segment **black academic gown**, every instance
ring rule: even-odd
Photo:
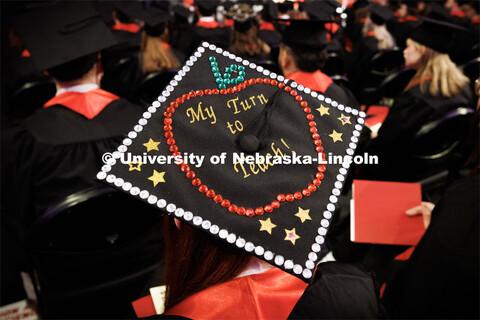
[[[5,128],[2,133],[1,176],[2,201],[1,205],[2,233],[9,233],[11,245],[17,248],[23,248],[27,230],[38,217],[49,207],[73,193],[98,184],[95,180],[97,173],[103,165],[102,156],[105,152],[113,152],[118,146],[124,137],[134,126],[141,115],[143,108],[120,99],[110,102],[97,116],[90,120],[78,113],[59,105],[38,110],[28,118],[19,123],[13,124]],[[23,263],[21,251],[17,250],[19,263]]]
[[[366,149],[369,154],[377,154],[379,158],[379,165],[363,166],[360,177],[366,179],[380,180],[413,181],[419,180],[421,172],[416,172],[414,168],[410,167],[404,162],[409,149],[409,144],[412,140],[415,133],[419,130],[421,126],[429,122],[437,119],[454,109],[460,107],[468,107],[473,105],[473,95],[468,84],[458,95],[448,98],[444,97],[440,94],[436,96],[421,94],[419,85],[416,85],[396,98],[394,103],[389,112],[378,133],[378,137],[370,142]]]
[[[394,279],[387,285],[383,299],[384,304],[390,317],[404,319],[409,318],[422,319],[426,318],[445,319],[449,318],[458,319],[464,318],[473,319],[479,319],[480,281],[479,276],[479,242],[479,176],[459,180],[448,189],[433,211],[431,223],[412,255]]]
[[[375,84],[375,79],[370,79],[366,77],[368,72],[367,68],[368,64],[373,57],[377,53],[381,51],[378,48],[378,39],[374,36],[367,36],[359,39],[355,46],[354,50],[347,65],[347,75],[354,89],[354,94],[358,94],[359,89],[371,86]]]

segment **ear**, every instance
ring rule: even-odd
[[[287,69],[288,71],[291,67],[292,63],[292,58],[288,53],[286,49],[281,48],[279,53],[278,62],[279,66],[281,69],[283,74],[287,73],[286,72]]]
[[[421,52],[422,55],[424,55],[426,51],[426,47],[422,45],[421,48],[420,52]]]
[[[174,221],[177,228],[179,231],[181,228],[181,220],[180,220],[176,218],[174,218]]]

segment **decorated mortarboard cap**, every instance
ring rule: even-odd
[[[340,7],[340,5],[337,1],[333,0],[320,0],[318,1],[313,1],[305,3],[304,8],[307,13],[311,19],[313,19],[327,22],[327,21],[331,20],[331,16],[336,13],[336,8]]]
[[[469,34],[469,30],[461,27],[454,24],[427,18],[423,18],[418,26],[414,29],[412,31],[409,37],[413,40],[425,46],[435,50],[441,53],[451,54],[455,49],[458,44],[459,39],[463,38],[465,34]]]
[[[235,29],[241,32],[246,32],[254,25],[255,13],[252,7],[249,4],[242,3],[238,4],[235,4],[230,7],[226,14],[227,17],[234,20],[234,25]]]
[[[190,58],[135,126],[97,175],[98,179],[141,199],[200,230],[248,252],[306,281],[311,278],[317,263],[325,252],[325,237],[349,168],[349,162],[322,164],[322,155],[353,156],[364,121],[365,114],[333,100],[208,43],[203,43]],[[174,157],[178,157],[177,164],[172,163]]]
[[[327,39],[327,31],[324,27],[324,21],[308,20],[282,20],[285,21],[289,21],[290,23],[285,29],[284,33],[283,33],[281,42],[293,49],[308,50],[321,50],[325,48],[328,42]]]
[[[32,58],[40,70],[45,70],[110,47],[116,44],[116,40],[95,9],[89,3],[75,2],[58,2],[27,12],[12,19],[15,29],[24,42],[26,47],[30,51]]]
[[[394,17],[394,13],[389,7],[383,6],[377,3],[371,3],[369,6],[370,16],[371,20],[376,24],[378,25],[382,25],[384,24]]]

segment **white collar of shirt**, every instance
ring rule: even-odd
[[[56,92],[56,96],[57,96],[65,92],[77,92],[84,93],[89,91],[94,90],[99,88],[99,85],[91,83],[87,83],[89,84],[84,84],[76,85],[69,87],[62,88],[60,89]]]
[[[206,22],[214,22],[215,20],[216,19],[212,16],[207,16],[205,17],[201,17],[200,16],[199,21]]]
[[[246,267],[242,270],[243,271],[234,278],[237,278],[243,277],[249,275],[262,273],[272,268],[273,268],[273,266],[257,258],[252,256],[249,261],[249,262]]]

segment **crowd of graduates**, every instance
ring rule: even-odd
[[[362,264],[367,271],[375,273],[382,287],[382,304],[376,300],[374,290],[354,287],[353,292],[374,297],[354,303],[355,317],[438,318],[479,318],[479,283],[478,114],[480,54],[480,10],[478,1],[458,0],[429,1],[403,0],[203,1],[143,1],[2,1],[2,153],[1,157],[2,285],[2,306],[25,297],[19,276],[20,271],[28,272],[31,262],[28,257],[29,231],[49,209],[71,195],[100,184],[94,179],[103,164],[101,155],[116,149],[186,62],[205,41],[321,94],[340,104],[374,118],[383,113],[384,117],[376,123],[367,123],[357,140],[357,152],[378,155],[381,161],[376,165],[352,165],[342,192],[346,204],[351,198],[351,179],[413,182],[430,180],[441,174],[441,185],[428,194],[428,202],[410,212],[425,216],[427,231],[410,259],[402,264],[392,264],[393,258],[406,248],[356,244],[349,240],[349,208],[341,200],[327,238],[329,249],[337,261]],[[170,315],[206,317],[218,315],[188,312],[176,305],[191,295],[223,282],[228,282],[246,269],[261,273],[268,269],[260,259],[253,268],[248,254],[225,254],[223,246],[206,240],[183,226],[175,225],[172,221],[166,228],[174,241],[189,241],[214,252],[216,261],[226,260],[230,270],[204,269],[206,273],[223,275],[216,277],[195,278],[201,284],[188,282],[200,263],[213,255],[200,256],[167,240],[167,280],[152,280],[152,285],[166,284],[175,289],[167,293],[166,310],[174,308]],[[309,308],[316,301],[302,298],[303,303],[296,306],[296,317],[349,316],[340,309],[350,307],[346,298],[323,314]],[[454,117],[461,118],[461,125],[441,127],[442,133],[425,140],[418,139],[428,125],[439,127]],[[244,73],[235,78],[216,76],[219,89],[242,82]],[[254,305],[260,318],[285,317],[284,313]],[[190,267],[172,263],[172,250],[183,250]],[[337,280],[333,285],[348,289],[349,284]],[[361,303],[376,306],[368,310],[357,308]],[[328,293],[320,296],[327,308]],[[143,284],[134,300],[140,298]],[[328,115],[328,108],[317,111]],[[185,278],[178,274],[185,267]],[[182,234],[175,235],[178,226]]]

